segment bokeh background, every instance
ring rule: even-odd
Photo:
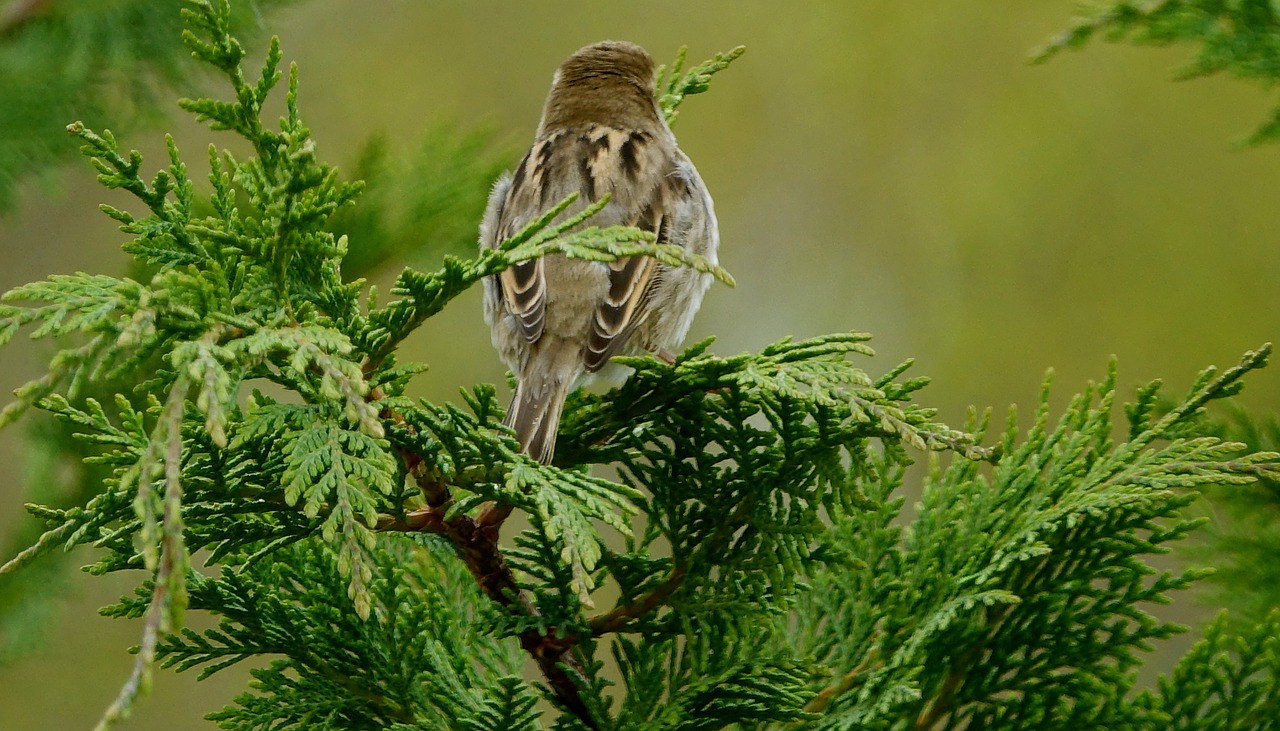
[[[1176,83],[1171,78],[1190,50],[1096,45],[1037,67],[1027,63],[1030,50],[1067,25],[1074,3],[936,0],[928,5],[838,0],[783,4],[734,0],[524,3],[473,0],[444,2],[309,0],[261,16],[263,36],[276,33],[302,73],[301,106],[324,158],[349,170],[370,134],[385,133],[391,148],[416,146],[433,123],[488,124],[512,158],[530,141],[552,70],[570,52],[597,39],[622,38],[641,43],[662,62],[687,43],[691,62],[744,43],[748,53],[714,81],[711,93],[686,100],[675,130],[715,196],[722,234],[722,262],[738,279],[736,290],[717,285],[708,297],[691,337],[716,336],[718,353],[753,350],[780,338],[854,329],[871,332],[878,354],[865,368],[877,374],[910,357],[935,382],[920,396],[948,422],[963,423],[969,406],[1033,409],[1046,368],[1055,368],[1058,406],[1117,357],[1125,390],[1160,376],[1179,393],[1206,364],[1225,365],[1278,333],[1280,150],[1236,145],[1269,113],[1272,96],[1242,82],[1215,78]],[[132,577],[69,577],[43,649],[0,668],[0,730],[90,728],[129,671],[138,624],[96,616],[95,610],[127,590]],[[18,207],[0,215],[0,290],[59,271],[123,272],[122,236],[96,206],[105,197],[86,164],[75,160],[21,190]],[[431,362],[417,389],[431,398],[452,398],[463,385],[503,381],[473,292],[459,299],[410,343],[411,356]],[[162,671],[127,729],[207,728],[202,718],[245,687],[247,670],[237,667],[203,683]],[[0,432],[0,539],[25,520],[19,486],[24,466],[21,432]],[[39,374],[46,348],[20,340],[0,351],[0,386],[7,390]],[[227,143],[172,108],[171,128],[199,177],[207,143]],[[1280,368],[1251,378],[1244,405],[1267,412],[1280,402]],[[155,127],[125,138],[158,166],[163,146]],[[404,262],[427,267],[439,253],[426,246],[373,278],[384,281]],[[1185,597],[1175,615],[1195,624],[1213,610]],[[259,37],[249,58],[260,58],[265,43]]]

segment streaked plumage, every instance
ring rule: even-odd
[[[566,218],[609,193],[611,200],[589,223],[597,226],[632,225],[655,233],[660,242],[677,244],[714,262],[719,239],[711,198],[692,163],[680,149],[655,100],[654,62],[642,48],[631,43],[608,41],[581,48],[556,70],[534,143],[513,174],[503,176],[494,187],[481,228],[480,247],[494,248],[573,192],[581,196],[562,216]],[[609,364],[611,356],[649,351],[659,353],[676,348],[683,339],[709,285],[712,275],[664,265],[648,257],[630,257],[607,264],[551,256],[511,267],[485,284],[485,318],[502,361],[517,375],[518,386],[504,421],[516,431],[523,450],[545,464],[552,459],[563,402],[569,391],[588,374],[619,369]]]

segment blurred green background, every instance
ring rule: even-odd
[[[1226,78],[1173,84],[1171,75],[1190,52],[1097,45],[1037,67],[1025,63],[1030,49],[1066,26],[1075,5],[1068,0],[906,3],[839,1],[804,3],[733,2],[555,3],[311,0],[262,16],[261,27],[282,37],[286,58],[301,65],[301,107],[325,158],[350,170],[366,137],[378,132],[411,150],[439,120],[491,125],[513,154],[530,142],[552,69],[575,48],[603,38],[624,38],[645,45],[661,63],[687,43],[691,62],[744,43],[749,52],[683,108],[675,131],[715,196],[722,234],[722,262],[737,278],[738,288],[714,287],[690,337],[716,336],[718,353],[755,349],[780,338],[854,329],[872,332],[879,356],[866,367],[877,374],[910,356],[935,383],[922,393],[947,422],[962,423],[969,405],[1033,409],[1046,367],[1056,368],[1058,406],[1118,355],[1124,389],[1160,376],[1179,392],[1205,364],[1231,364],[1242,351],[1278,337],[1280,314],[1273,302],[1279,275],[1280,149],[1235,147],[1270,110],[1270,95]],[[0,669],[0,730],[90,728],[128,673],[139,625],[98,617],[94,610],[128,589],[132,577],[89,578],[73,576],[47,647]],[[27,185],[17,208],[0,216],[0,290],[59,271],[123,272],[122,236],[96,204],[125,202],[99,189],[87,165],[73,160],[57,172],[57,185]],[[430,323],[409,347],[433,369],[419,380],[419,393],[444,400],[475,381],[503,382],[481,321],[478,292],[471,292]],[[200,718],[244,688],[248,670],[236,667],[204,683],[163,671],[128,729],[208,727]],[[19,428],[0,433],[0,539],[28,519],[21,511],[22,440]],[[0,351],[0,386],[7,390],[39,374],[47,349],[20,340]],[[228,143],[172,108],[170,128],[200,180],[208,141]],[[1280,368],[1252,378],[1243,403],[1264,411],[1280,402]],[[162,134],[154,128],[124,138],[156,167],[162,158]],[[1176,615],[1195,624],[1210,610],[1184,599]],[[399,262],[374,279],[385,281],[403,263],[431,266],[435,252]],[[249,59],[262,58],[261,37]]]

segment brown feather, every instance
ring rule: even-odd
[[[653,62],[640,46],[609,41],[582,48],[559,67],[547,98],[535,140],[513,175],[495,184],[481,229],[481,247],[494,249],[554,205],[575,193],[580,197],[559,216],[561,221],[608,195],[610,200],[585,226],[633,226],[653,233],[660,243],[677,243],[713,257],[718,239],[711,202],[698,175],[680,150],[656,103]],[[514,429],[524,452],[545,463],[552,459],[564,397],[584,374],[602,370],[617,353],[674,347],[686,330],[707,286],[704,275],[669,269],[649,256],[624,257],[607,264],[552,255],[518,264],[485,281],[485,315],[501,358],[517,375],[518,385],[504,423]]]

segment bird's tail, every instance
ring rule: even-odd
[[[514,429],[523,452],[545,464],[549,464],[553,456],[563,406],[571,385],[571,379],[554,377],[544,380],[520,379],[503,423]]]

